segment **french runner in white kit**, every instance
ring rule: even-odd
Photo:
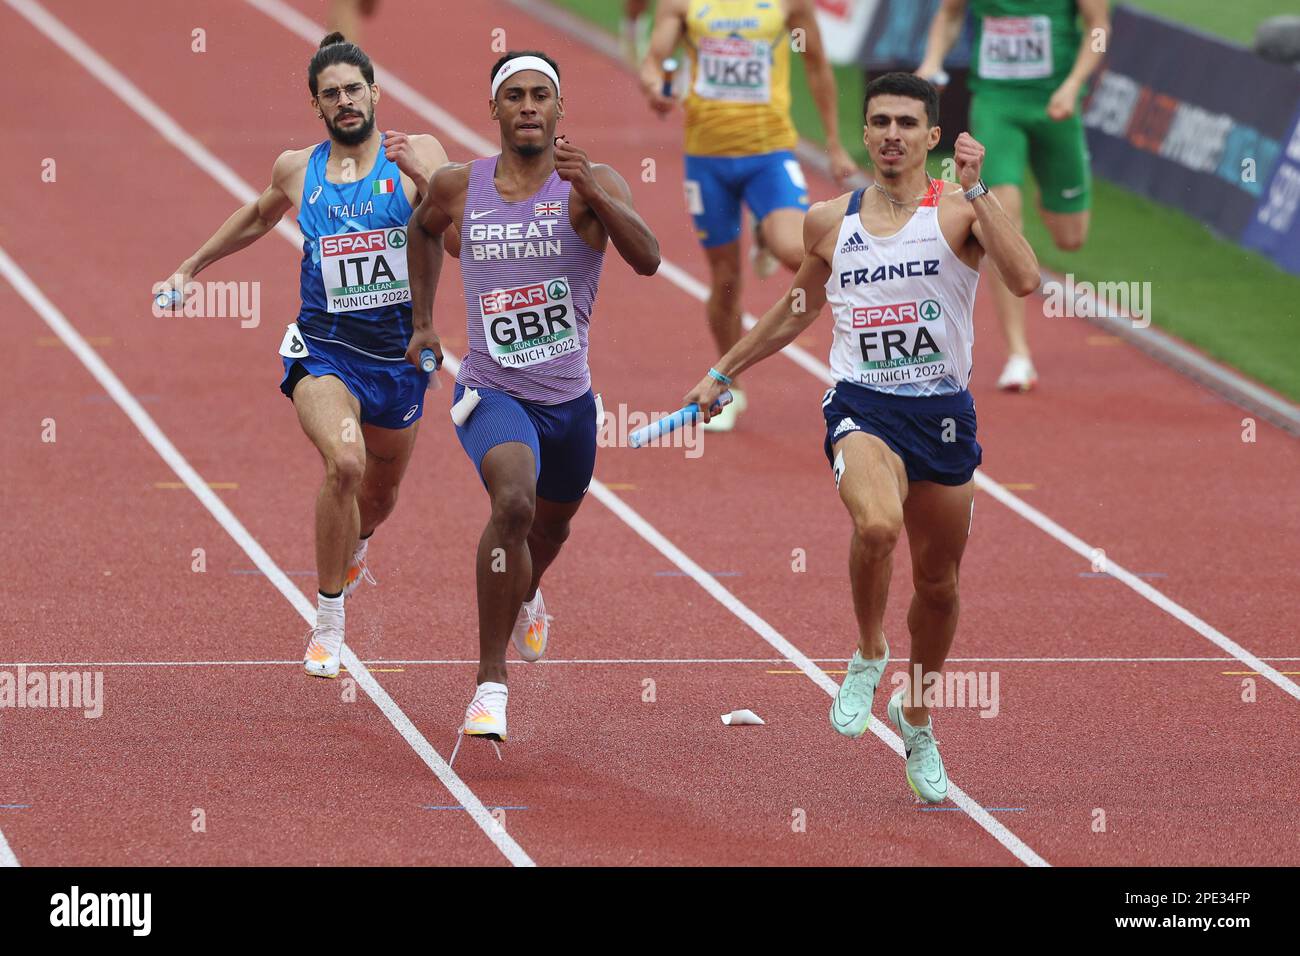
[[[937,90],[912,74],[891,73],[868,84],[864,105],[864,140],[877,172],[874,186],[812,207],[804,221],[804,258],[790,290],[686,397],[704,416],[731,379],[796,339],[830,301],[835,323],[831,362],[837,383],[822,400],[827,427],[824,445],[842,501],[854,522],[849,571],[860,636],[849,669],[829,714],[833,728],[846,736],[859,737],[869,725],[872,698],[889,658],[882,627],[895,546],[902,529],[907,527],[915,591],[907,619],[912,641],[908,681],[889,700],[888,713],[905,742],[908,785],[925,801],[940,802],[949,790],[921,686],[914,686],[911,675],[938,675],[949,652],[958,619],[958,568],[971,526],[974,470],[981,456],[970,392],[974,297],[980,260],[986,252],[1003,281],[1021,297],[1037,289],[1038,265],[1033,251],[979,179],[985,149],[965,132],[957,139],[954,156],[961,186],[929,179],[924,160],[940,139]]]
[[[559,66],[542,52],[508,52],[491,68],[491,117],[499,126],[501,154],[465,164],[447,164],[434,175],[428,194],[410,219],[408,254],[414,328],[407,354],[414,358],[423,347],[441,350],[431,322],[445,234],[460,235],[451,251],[459,255],[465,296],[469,352],[460,369],[455,390],[457,437],[476,467],[491,500],[491,515],[479,541],[476,567],[480,655],[475,694],[465,714],[463,734],[504,741],[507,735],[507,647],[513,642],[522,658],[535,661],[544,653],[550,628],[539,582],[569,536],[569,526],[588,489],[595,460],[598,410],[587,364],[588,335],[605,249],[610,244],[638,274],[653,275],[660,264],[658,241],[633,207],[628,183],[610,166],[590,163],[585,152],[554,133],[564,113]]]

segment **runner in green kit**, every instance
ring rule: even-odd
[[[931,25],[924,58],[916,74],[934,81],[945,80],[941,63],[959,35],[969,5],[974,29],[969,85],[972,93],[970,116],[971,133],[988,149],[982,177],[1014,222],[1023,229],[1021,188],[1026,164],[1031,165],[1040,188],[1039,203],[1042,217],[1059,249],[1080,249],[1087,236],[1090,218],[1091,184],[1087,147],[1078,108],[1086,80],[1103,58],[1110,30],[1108,0],[943,0]],[[1025,306],[993,272],[987,276],[1010,353],[997,387],[1026,392],[1037,382],[1025,332]]]

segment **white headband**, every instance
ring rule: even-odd
[[[507,78],[517,72],[525,70],[533,70],[543,73],[554,83],[558,97],[560,86],[558,76],[549,63],[536,56],[522,56],[513,58],[502,65],[493,79],[491,87],[491,95],[494,100],[501,85]]]

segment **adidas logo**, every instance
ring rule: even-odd
[[[839,250],[841,254],[856,252],[865,251],[868,247],[859,232],[855,231]]]
[[[837,427],[832,437],[834,439],[851,430],[861,430],[855,421],[850,418],[844,418]]]

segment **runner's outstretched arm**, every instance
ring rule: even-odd
[[[258,198],[235,211],[200,248],[175,270],[160,292],[172,289],[183,292],[183,286],[211,264],[248,246],[273,229],[283,216],[295,204],[282,187],[289,177],[295,164],[302,161],[296,155],[298,151],[286,151],[275,161],[270,185]]]
[[[825,285],[831,274],[831,265],[817,249],[829,231],[836,230],[843,217],[843,206],[835,203],[818,203],[813,206],[805,217],[803,229],[804,257],[790,288],[729,351],[713,367],[726,378],[733,379],[749,368],[785,347],[813,323],[826,301]],[[712,416],[711,408],[727,386],[707,374],[685,397],[685,402],[699,404],[702,420],[707,422]]]

